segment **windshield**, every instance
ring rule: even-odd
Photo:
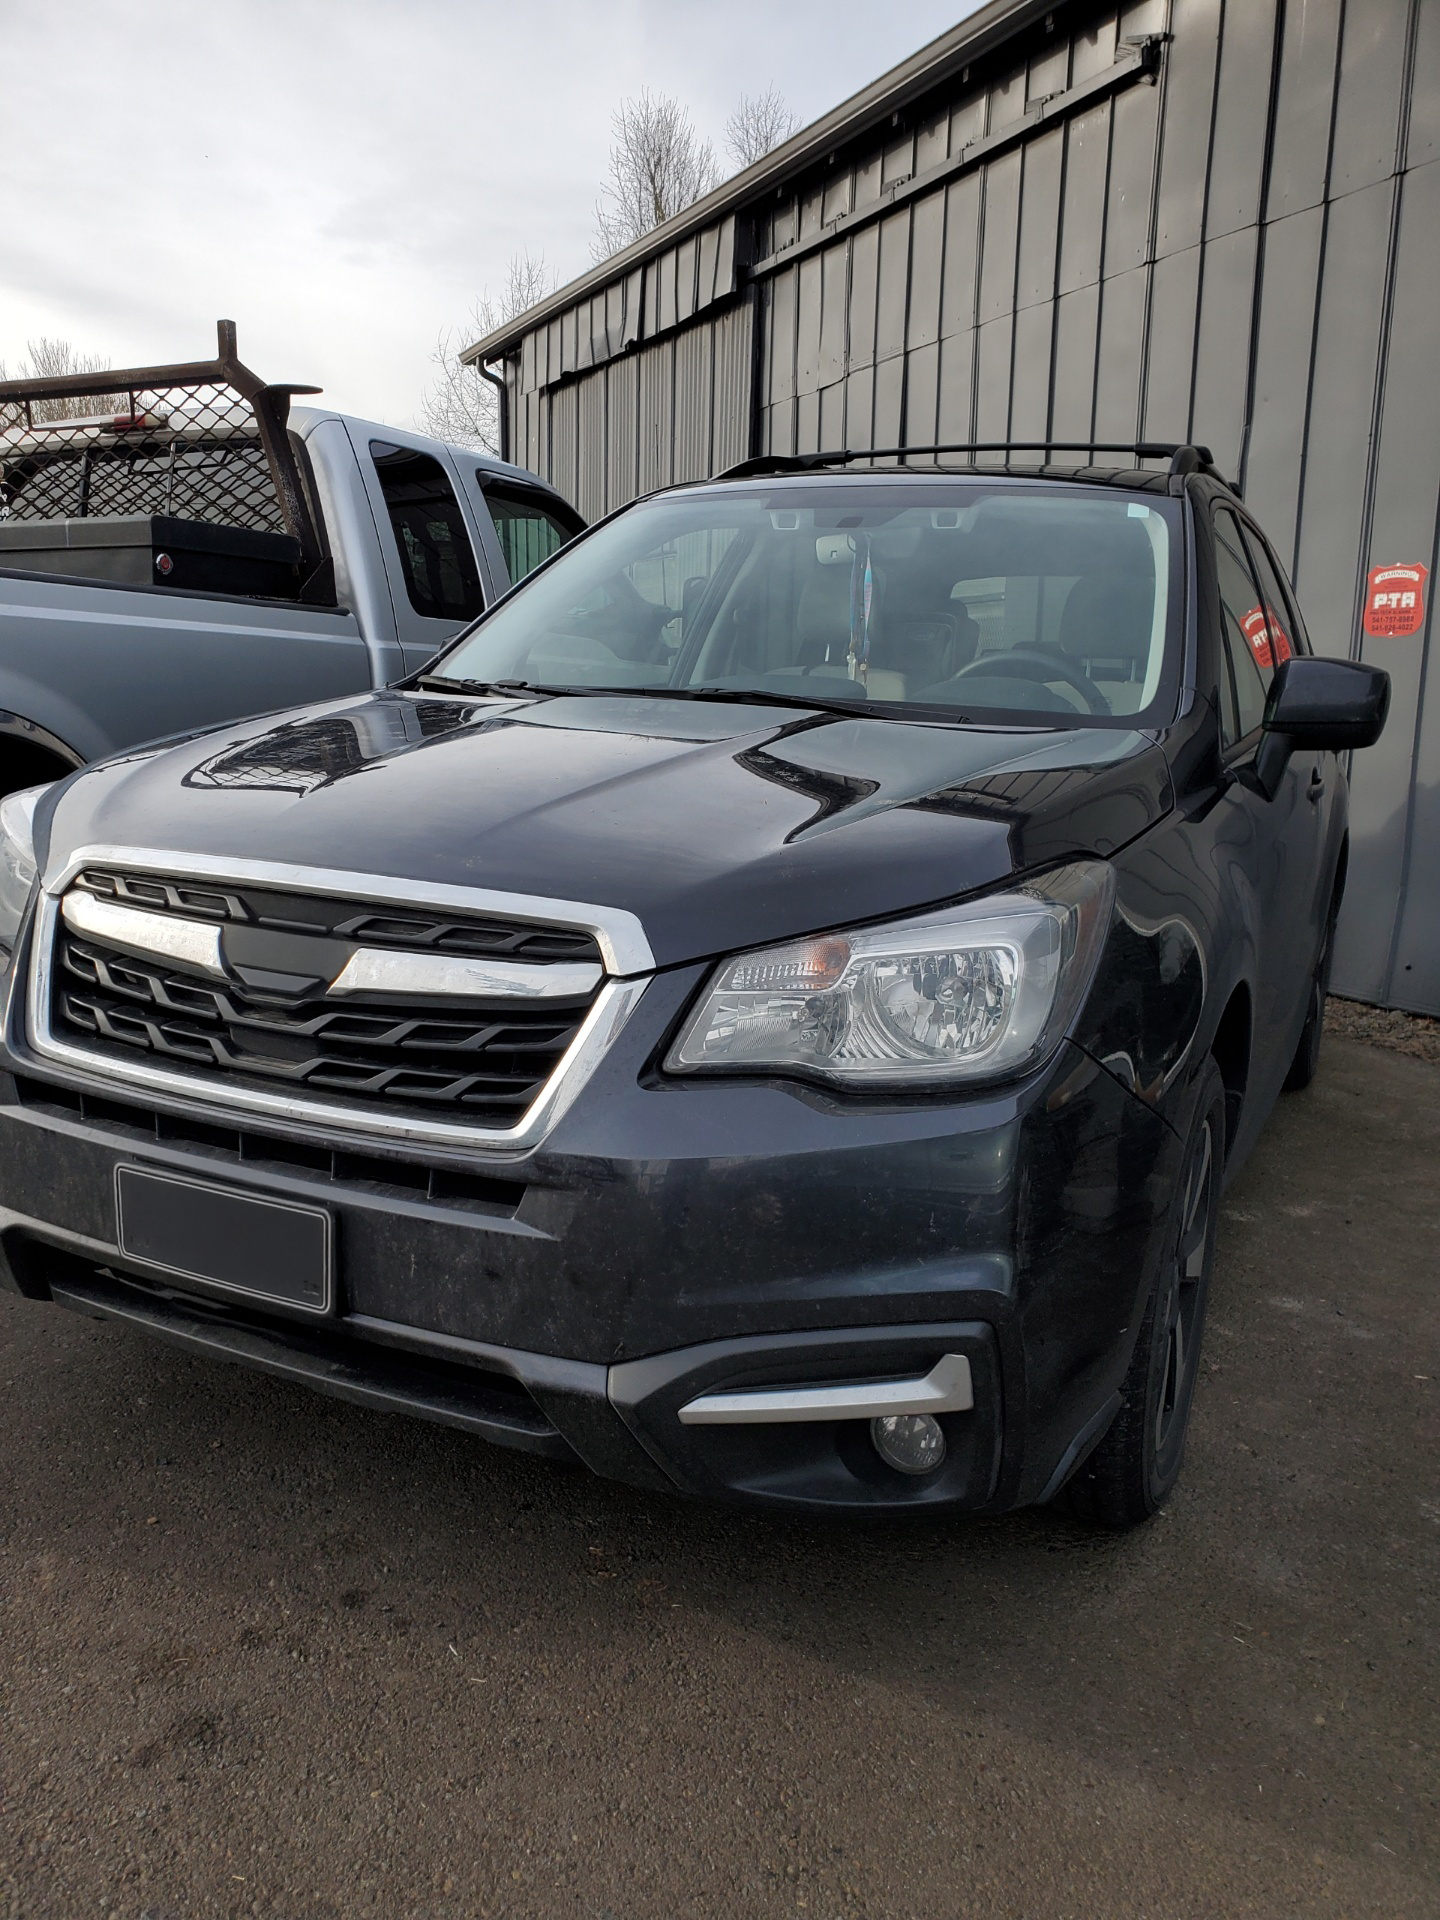
[[[1111,489],[957,481],[699,490],[640,503],[580,540],[475,626],[432,670],[449,679],[571,689],[641,690],[919,709],[1002,719],[1049,714],[1060,724],[1133,723],[1160,695],[1179,549],[1178,503]]]

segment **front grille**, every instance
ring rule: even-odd
[[[343,899],[96,868],[83,871],[73,884],[81,889],[146,910],[310,935],[324,935],[369,946],[432,950],[529,961],[602,961],[594,936],[578,929],[511,921],[491,916],[448,915],[411,907],[393,908]]]
[[[139,957],[90,934],[79,935],[61,920],[57,927],[50,1014],[54,1038],[82,1047],[97,1060],[147,1061],[217,1087],[284,1089],[312,1099],[503,1129],[515,1127],[556,1070],[594,1002],[594,995],[529,1002],[367,995],[331,1000],[315,978],[249,977],[210,978],[155,955]],[[310,953],[316,936],[332,938],[341,957],[360,945],[559,962],[599,955],[591,936],[580,931],[198,881],[96,870],[80,875],[77,887],[150,912],[243,925],[274,935],[283,956],[287,935],[302,935]]]

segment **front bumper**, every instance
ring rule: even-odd
[[[17,1056],[0,1079],[0,1248],[17,1289],[384,1408],[420,1414],[641,1485],[776,1507],[879,1512],[935,1507],[995,1511],[1046,1498],[1112,1407],[1156,1262],[1177,1141],[1164,1119],[1071,1045],[1029,1082],[948,1104],[848,1103],[791,1086],[720,1082],[662,1084],[647,1074],[649,1039],[633,1022],[543,1147],[521,1156],[361,1154],[293,1132],[243,1130],[213,1109],[147,1108]],[[148,1273],[118,1250],[113,1195],[116,1163],[147,1165],[329,1208],[340,1253],[336,1311],[307,1321]],[[934,1478],[910,1479],[880,1466],[862,1419],[742,1426],[687,1426],[678,1410],[700,1393],[922,1375],[947,1353],[968,1360],[974,1406],[943,1415],[948,1459]],[[671,1018],[699,977],[691,968],[653,981],[654,1020]]]

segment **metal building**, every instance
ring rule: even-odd
[[[498,366],[509,455],[546,477],[590,519],[654,487],[715,473],[753,453],[991,440],[1191,439],[1210,445],[1290,561],[1317,650],[1374,659],[1392,672],[1395,698],[1386,739],[1355,768],[1352,859],[1334,982],[1341,993],[1440,1014],[1440,676],[1426,676],[1440,477],[1440,0],[997,0],[679,217],[468,350],[466,360]]]

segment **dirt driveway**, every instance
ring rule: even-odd
[[[1167,1516],[1132,1538],[1092,1538],[1044,1514],[916,1532],[773,1524],[670,1504],[486,1448],[458,1433],[379,1417],[7,1296],[0,1304],[0,1913],[8,1920],[201,1916],[725,1920],[796,1913],[898,1920],[1426,1916],[1440,1914],[1435,1624],[1440,1538],[1440,1067],[1337,1041],[1311,1094],[1287,1099],[1226,1201],[1216,1293],[1186,1479]]]

